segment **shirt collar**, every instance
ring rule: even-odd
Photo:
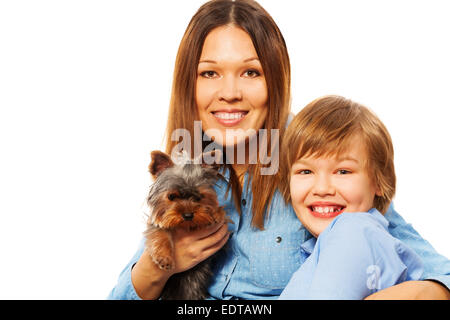
[[[373,208],[369,210],[368,213],[370,213],[372,217],[376,219],[387,231],[389,224],[389,223],[387,219],[375,208]]]
[[[311,238],[310,238],[301,244],[301,248],[308,254],[311,254],[313,252],[316,242],[317,239],[315,237],[311,236]]]
[[[221,168],[220,166],[219,172],[223,179],[228,183],[230,182],[230,171],[227,167],[223,166]]]

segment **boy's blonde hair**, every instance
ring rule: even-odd
[[[283,158],[280,165],[281,173],[280,188],[286,203],[291,200],[289,191],[290,179],[290,172],[293,164],[300,158],[311,156],[317,157],[326,156],[335,156],[345,151],[356,136],[361,138],[367,154],[367,162],[365,166],[380,195],[375,196],[373,206],[382,213],[386,212],[395,193],[396,179],[394,164],[394,154],[392,141],[388,131],[379,118],[367,108],[362,105],[340,96],[331,95],[316,99],[310,103],[296,115],[286,130],[280,153]]]

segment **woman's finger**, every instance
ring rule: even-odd
[[[185,230],[181,229],[176,229],[174,230],[176,234],[175,236],[178,238],[183,238],[187,240],[189,242],[194,242],[207,238],[218,231],[221,227],[222,228],[225,223],[225,221],[223,221],[218,223],[200,230],[190,231]]]
[[[219,231],[225,224],[225,220],[222,221],[212,226],[206,228],[199,231],[198,238],[199,240],[207,238]]]
[[[206,237],[198,241],[197,243],[199,247],[203,251],[208,250],[213,247],[217,245],[226,237],[227,237],[228,231],[228,225],[226,224],[222,224],[222,225],[218,230]]]
[[[204,259],[205,259],[212,255],[218,251],[225,245],[229,238],[231,233],[227,231],[225,234],[225,235],[220,241],[203,251]]]
[[[209,235],[199,240],[191,237],[191,233],[198,233],[199,231],[189,232],[181,230],[173,230],[175,250],[175,257],[177,268],[177,272],[181,272],[191,268],[217,251],[223,246],[228,238],[228,225],[223,223],[213,227],[205,234],[209,234]],[[198,238],[198,235],[194,236]]]
[[[223,222],[216,224],[203,229],[197,230],[186,230],[179,228],[180,229],[175,229],[171,232],[176,242],[176,239],[185,239],[186,242],[190,243],[195,242],[201,239],[205,238],[214,233],[222,227],[223,223]]]

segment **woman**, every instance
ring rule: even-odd
[[[277,147],[288,120],[290,105],[290,64],[285,42],[277,26],[268,13],[254,1],[215,0],[204,4],[191,20],[180,45],[176,61],[167,130],[166,152],[170,154],[179,147],[179,141],[171,141],[172,133],[179,128],[187,129],[192,140],[195,136],[195,121],[201,120],[202,130],[205,134],[203,148],[207,148],[207,140],[212,140],[225,151],[227,162],[223,167],[226,182],[220,182],[216,189],[220,203],[235,224],[219,224],[208,229],[189,233],[174,232],[175,259],[176,269],[169,272],[161,270],[154,264],[142,245],[121,274],[118,283],[109,296],[113,299],[157,299],[171,275],[191,268],[219,250],[228,241],[228,250],[219,251],[209,292],[212,298],[221,299],[242,298],[246,299],[277,298],[295,270],[302,264],[300,256],[301,244],[311,237],[298,220],[290,204],[285,204],[278,190],[276,176],[263,170],[277,167]],[[437,254],[391,207],[385,215],[390,222],[389,232],[404,242],[424,258],[426,281],[406,282],[379,292],[369,298],[397,298],[449,298],[450,272],[447,259]],[[245,152],[244,164],[237,155],[243,148]],[[183,147],[195,145],[195,141],[183,141]],[[251,148],[256,140],[258,152]],[[271,139],[278,134],[279,139]]]

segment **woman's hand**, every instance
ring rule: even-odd
[[[436,282],[430,281],[407,281],[379,291],[365,298],[365,300],[450,300],[450,291],[444,286]]]
[[[227,224],[223,222],[201,230],[187,232],[182,230],[174,230],[172,234],[174,248],[175,268],[169,271],[161,270],[152,260],[146,249],[132,270],[132,282],[136,292],[141,299],[157,299],[160,295],[167,281],[173,274],[182,272],[190,269],[216,252],[227,242],[229,236]]]
[[[172,234],[174,244],[175,270],[170,270],[171,274],[179,273],[190,269],[222,248],[227,241],[229,236],[227,224],[223,220],[223,222],[208,228],[196,231],[175,230]]]

